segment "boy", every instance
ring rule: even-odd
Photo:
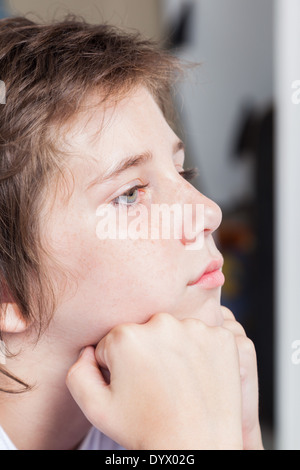
[[[37,24],[24,18],[13,18],[0,21],[0,78],[6,85],[6,104],[1,108],[0,127],[1,172],[0,176],[1,338],[5,346],[0,413],[2,447],[25,449],[223,449],[262,448],[258,418],[256,358],[253,346],[231,313],[220,304],[222,258],[215,245],[212,235],[221,222],[221,209],[186,181],[189,173],[183,170],[184,147],[167,122],[170,99],[169,93],[174,77],[180,68],[176,60],[137,35],[127,34],[107,25],[92,26],[71,17],[49,25]],[[105,238],[99,230],[99,209],[105,209],[109,224],[112,220],[118,233],[126,232],[125,222],[131,221],[138,207],[141,211],[140,225],[150,231],[155,223],[147,217],[154,204],[173,204],[203,207],[204,224],[197,225],[197,233],[192,233],[184,217],[175,215],[174,226],[180,238],[146,238],[116,237],[113,229]]]

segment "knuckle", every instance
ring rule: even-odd
[[[238,335],[246,337],[246,333],[244,328],[240,323],[236,322],[237,333]]]
[[[197,319],[193,318],[186,318],[182,320],[183,325],[187,328],[190,333],[198,335],[206,333],[205,332],[208,328],[203,322]]]
[[[243,353],[245,355],[249,357],[253,357],[256,358],[256,353],[255,346],[252,340],[247,337],[238,337],[237,339],[237,343],[239,348]]]
[[[110,351],[116,346],[119,348],[126,345],[131,344],[136,336],[135,329],[134,325],[130,324],[121,324],[112,328],[112,329],[107,336],[105,344],[106,350]]]
[[[131,354],[132,350],[137,347],[137,342],[138,336],[135,332],[135,328],[130,324],[121,324],[112,328],[106,336],[103,341],[102,345],[100,349],[96,348],[96,355],[99,360],[100,357],[102,361],[106,366],[110,367],[120,356],[124,358]]]
[[[195,318],[185,318],[181,321],[185,324],[189,326],[196,327],[203,323],[199,320]]]
[[[235,320],[235,317],[231,310],[227,307],[223,306],[221,306],[221,309],[225,319],[228,319]]]
[[[150,322],[156,324],[161,327],[170,325],[170,323],[175,321],[174,317],[168,313],[164,312],[158,312],[160,313],[156,313],[151,317]]]
[[[225,320],[223,327],[230,330],[231,331],[237,336],[246,336],[246,333],[244,327],[238,322],[234,320]]]
[[[225,328],[221,327],[217,326],[219,327],[215,327],[214,331],[217,336],[218,343],[222,345],[224,347],[236,346],[235,336],[232,331],[229,330]]]

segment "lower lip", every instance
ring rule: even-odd
[[[196,283],[192,284],[193,286],[196,285],[200,286],[205,289],[210,289],[218,287],[223,286],[225,282],[225,277],[221,270],[216,270],[211,272],[210,272],[203,275]]]

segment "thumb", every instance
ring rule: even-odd
[[[91,345],[85,348],[75,364],[69,369],[66,380],[66,384],[71,394],[89,421],[100,430],[102,423],[109,414],[109,403],[110,389],[101,372],[95,357],[94,349]]]

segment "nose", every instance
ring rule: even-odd
[[[222,219],[222,212],[219,206],[213,201],[201,193],[189,183],[189,187],[185,193],[183,204],[183,212],[181,234],[182,232],[181,243],[189,249],[198,249],[202,247],[206,236],[207,237],[217,230],[221,223]]]

